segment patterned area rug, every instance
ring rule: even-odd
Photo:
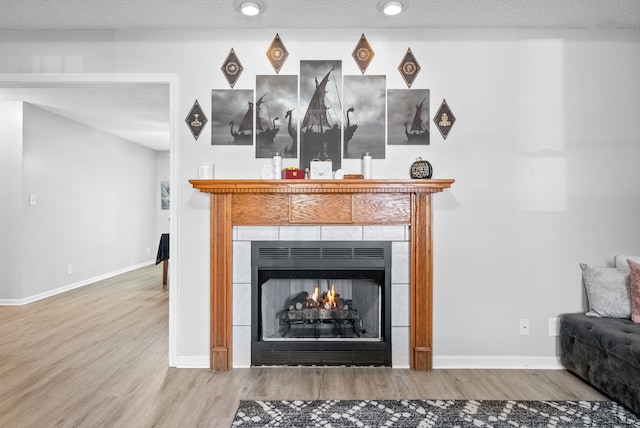
[[[602,428],[627,427],[640,427],[640,418],[613,401],[506,401],[460,400],[339,400],[315,401],[241,401],[234,420],[232,427],[284,427],[288,428],[307,427],[339,428],[346,427],[412,427],[448,427],[487,427],[522,427],[533,428],[540,427],[567,428],[586,427]]]

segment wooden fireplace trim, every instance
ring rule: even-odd
[[[454,179],[431,179],[427,180],[189,180],[194,188],[210,194],[210,366],[212,370],[226,370],[232,368],[232,226],[237,225],[364,225],[402,224],[411,226],[410,245],[410,368],[419,371],[432,370],[432,211],[431,194],[443,191],[454,183]]]

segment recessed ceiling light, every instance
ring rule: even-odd
[[[392,16],[398,14],[402,12],[405,6],[402,1],[393,1],[381,0],[378,4],[378,9],[382,11],[384,14]]]
[[[248,1],[244,0],[234,0],[234,7],[240,12],[245,15],[250,16],[254,16],[259,14],[265,11],[266,7],[265,3],[261,0],[252,0]]]
[[[259,5],[253,2],[246,2],[241,4],[241,10],[243,14],[247,15],[252,16],[256,15],[260,13],[260,9]]]

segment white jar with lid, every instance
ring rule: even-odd
[[[367,152],[363,155],[362,160],[362,175],[364,179],[371,179],[372,177],[372,158],[369,153],[370,152]]]
[[[273,157],[272,166],[273,164],[273,179],[281,179],[282,169],[282,160],[281,156],[279,152],[276,152]]]

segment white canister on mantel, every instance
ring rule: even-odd
[[[372,158],[369,153],[370,152],[367,152],[363,155],[362,160],[362,175],[364,179],[371,179],[372,177]]]
[[[273,157],[272,163],[273,167],[273,179],[281,179],[282,169],[282,158],[279,152],[276,152]]]
[[[212,164],[206,163],[202,163],[198,165],[198,179],[213,179],[214,177],[214,165]]]

